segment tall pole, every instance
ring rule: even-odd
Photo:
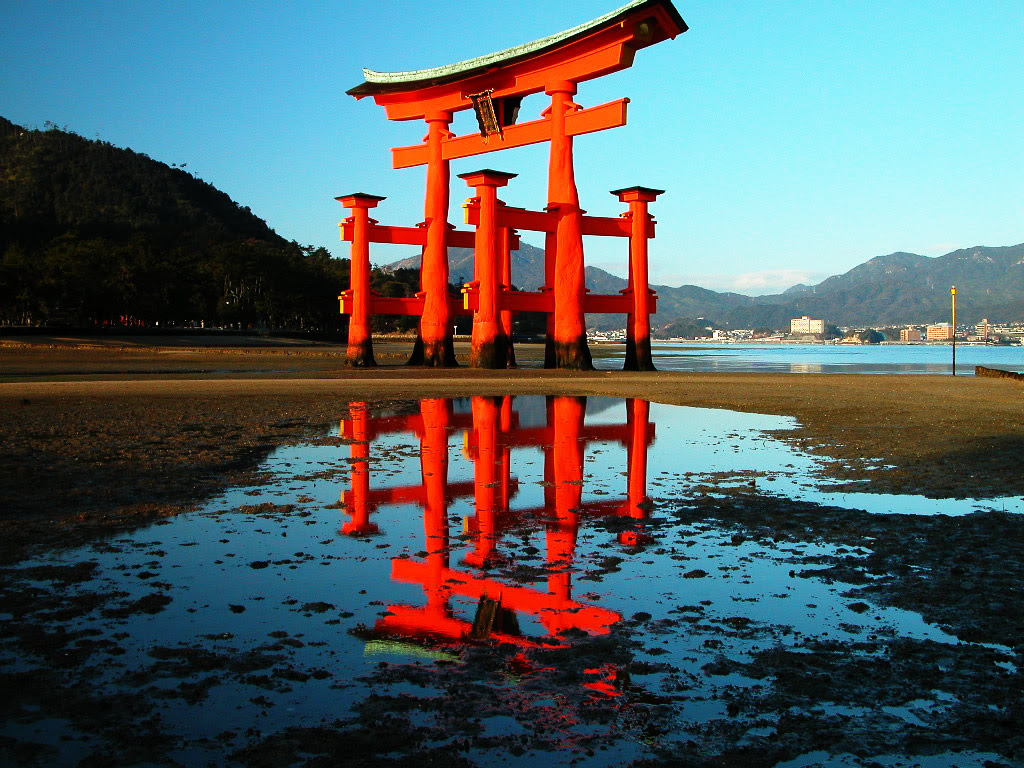
[[[375,207],[385,197],[356,193],[335,198],[344,206],[351,210],[351,217],[341,224],[352,223],[352,239],[350,265],[350,277],[351,307],[349,321],[346,360],[348,365],[360,367],[375,367],[370,329],[371,301],[370,288],[369,227],[377,222],[369,218],[368,210]]]
[[[648,280],[648,229],[652,218],[648,213],[648,203],[652,202],[665,191],[640,187],[612,191],[621,201],[630,204],[629,212],[625,215],[631,222],[629,265],[629,282],[633,303],[632,310],[627,317],[627,346],[624,370],[652,371],[656,369],[653,363],[650,336],[650,313],[651,293]]]
[[[500,272],[499,289],[503,297],[507,297],[512,290],[511,269],[511,248],[513,232],[507,227],[500,227],[499,232],[499,248]],[[503,309],[499,314],[501,333],[506,337],[506,359],[505,363],[507,368],[517,368],[512,340],[513,336],[513,318],[511,310]]]
[[[428,127],[427,141],[428,155],[425,211],[426,241],[421,260],[421,286],[424,296],[424,307],[420,322],[418,342],[409,363],[429,367],[456,367],[448,293],[449,272],[447,242],[450,175],[449,162],[442,157],[442,139],[449,134],[448,127],[452,120],[452,113],[445,111],[438,111],[425,116]]]
[[[956,299],[957,291],[955,285],[951,287],[952,311],[952,375],[956,376]]]
[[[549,285],[554,295],[554,364],[557,369],[593,370],[592,357],[587,343],[583,301],[586,289],[582,233],[582,215],[574,176],[573,157],[573,137],[566,132],[565,116],[579,108],[571,100],[576,91],[576,84],[570,81],[560,81],[549,85],[544,92],[552,97],[550,109],[551,130],[548,187],[548,209],[556,218],[554,269],[554,283]]]
[[[458,175],[474,188],[479,207],[479,219],[475,236],[474,261],[474,276],[478,286],[478,305],[473,317],[472,342],[469,366],[476,368],[506,368],[508,361],[508,340],[500,322],[499,307],[501,268],[499,257],[500,228],[498,224],[498,207],[497,188],[504,186],[517,175],[487,169]]]

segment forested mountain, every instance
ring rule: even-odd
[[[336,296],[348,281],[348,262],[331,258],[324,248],[304,247],[279,237],[266,223],[208,183],[142,154],[51,127],[43,131],[24,129],[0,117],[0,323],[91,326],[109,323],[199,323],[298,329],[335,329],[341,324]]]
[[[653,285],[659,296],[657,315],[651,320],[655,330],[662,329],[661,335],[675,335],[679,319],[709,318],[719,327],[788,329],[790,319],[804,315],[825,319],[828,324],[851,326],[881,326],[948,321],[950,309],[949,287],[958,286],[958,317],[964,322],[976,322],[984,317],[997,321],[1018,321],[1024,319],[1024,244],[1004,247],[978,247],[960,250],[935,258],[906,253],[875,257],[842,275],[831,277],[816,286],[797,285],[780,294],[752,297],[734,293],[720,293],[691,285],[673,286]],[[517,257],[530,263],[513,262],[513,281],[530,290],[543,282],[543,252],[523,242]],[[587,286],[593,293],[615,293],[627,286],[627,281],[594,267],[586,267]],[[623,316],[590,316],[587,324],[604,329],[624,327]],[[472,251],[461,254],[460,274],[472,276]],[[399,262],[404,266],[417,266],[418,257]]]
[[[543,250],[522,241],[519,249],[511,251],[511,261],[513,282],[519,290],[535,291],[545,284]],[[474,249],[451,247],[449,251],[449,263],[450,281],[459,285],[473,280],[474,270]],[[419,269],[420,255],[416,254],[385,266],[385,270],[404,269]]]
[[[958,315],[965,322],[975,322],[984,317],[1004,321],[1024,319],[1024,244],[1001,247],[977,247],[958,250],[936,258],[907,253],[895,253],[871,259],[842,275],[830,277],[818,285],[786,292],[784,307],[798,317],[805,314],[846,325],[885,325],[932,322],[948,319],[950,308],[950,286],[957,285]]]
[[[348,260],[331,258],[327,250],[284,240],[249,210],[209,184],[184,171],[135,152],[52,127],[42,131],[24,129],[0,117],[0,324],[93,326],[111,323],[197,323],[300,330],[343,331],[345,318],[338,313],[337,294],[348,285]],[[934,259],[904,252],[877,257],[815,286],[795,286],[780,294],[755,297],[707,290],[696,286],[656,286],[660,309],[652,324],[672,336],[681,319],[706,318],[723,328],[788,328],[790,319],[806,314],[836,325],[877,326],[932,322],[948,319],[950,285],[958,286],[958,315],[964,322],[1024,320],[1024,246],[966,248]],[[409,296],[418,289],[418,255],[372,272],[373,287],[386,296]],[[544,283],[543,250],[524,242],[513,254],[513,281],[520,289],[535,290]],[[626,286],[626,280],[588,266],[587,285],[594,293],[615,293]],[[473,279],[472,250],[451,249],[450,280],[457,284]],[[623,316],[590,316],[587,322],[598,328],[624,327]],[[414,318],[374,320],[376,330],[409,329]]]

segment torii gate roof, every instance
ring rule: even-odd
[[[657,22],[655,28],[644,32],[650,37],[635,36],[634,47],[644,47],[685,32],[688,28],[670,0],[633,0],[616,10],[568,30],[528,43],[479,57],[440,67],[400,72],[380,72],[363,68],[365,82],[346,92],[356,98],[421,90],[435,86],[467,80],[500,67],[505,67],[535,58],[580,39],[613,27],[631,18],[640,19],[643,11],[650,10]]]

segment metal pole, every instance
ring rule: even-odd
[[[956,299],[957,291],[955,285],[951,287],[952,311],[952,375],[956,376]]]

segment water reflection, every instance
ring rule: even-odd
[[[819,373],[823,374],[852,373],[858,374],[947,375],[951,373],[951,354],[949,345],[873,345],[772,343],[750,344],[732,343],[726,344],[657,342],[651,348],[658,369],[702,372]],[[976,365],[1018,370],[1022,363],[1021,347],[970,345],[957,348],[957,375],[973,375]],[[614,347],[604,347],[595,357],[597,368],[614,369],[617,363],[621,366],[623,352]]]
[[[253,486],[231,488],[198,511],[82,547],[45,554],[0,570],[9,613],[0,615],[0,678],[8,683],[7,720],[0,728],[0,764],[320,765],[344,763],[481,765],[812,765],[1003,765],[1019,754],[1021,565],[1022,515],[977,512],[971,500],[921,500],[914,516],[907,497],[823,493],[816,485],[821,461],[777,437],[793,423],[780,417],[599,398],[482,398],[340,405],[338,430],[272,452]],[[42,757],[18,762],[14,750]],[[1022,499],[998,501],[1019,512]]]
[[[655,429],[649,418],[649,403],[639,399],[626,400],[622,423],[586,426],[586,397],[547,397],[543,424],[524,424],[510,396],[500,398],[473,397],[469,411],[456,412],[450,399],[423,399],[418,413],[403,416],[373,415],[367,402],[351,403],[348,416],[340,425],[340,434],[351,441],[351,487],[341,494],[341,504],[348,518],[341,528],[344,534],[358,536],[380,533],[372,514],[383,504],[412,503],[422,507],[424,524],[423,557],[394,557],[391,572],[392,580],[419,585],[423,591],[425,606],[394,604],[366,635],[426,639],[445,642],[491,639],[523,646],[563,645],[555,638],[570,628],[603,635],[621,616],[618,612],[572,599],[572,576],[579,526],[587,518],[617,516],[637,521],[618,532],[618,542],[630,546],[652,541],[642,524],[650,502],[646,492],[647,448],[654,442]],[[510,559],[500,550],[503,533],[528,521],[543,527],[546,556],[546,582],[537,587],[512,584],[487,576],[487,570]],[[413,433],[419,440],[420,484],[377,488],[372,482],[373,443],[384,435],[396,432]],[[620,443],[626,451],[625,485],[621,497],[583,502],[584,456],[588,446],[599,443]],[[543,454],[543,505],[531,507],[516,504],[520,483],[513,474],[513,453],[518,449],[539,447]],[[460,567],[452,568],[449,522],[450,501],[472,496],[473,512],[462,520],[463,539],[468,548]],[[448,482],[449,433],[463,432],[463,455],[473,463],[473,481],[457,483]],[[457,595],[477,601],[473,621],[456,617],[450,601]],[[533,615],[546,632],[545,638],[527,638],[520,629],[519,615]]]

